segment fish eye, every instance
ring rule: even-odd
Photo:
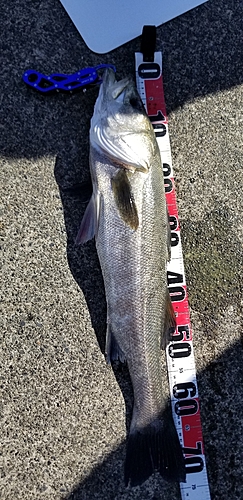
[[[140,98],[138,97],[131,97],[129,101],[131,106],[135,109],[140,111],[144,111],[144,107],[142,102]]]
[[[130,98],[130,104],[134,107],[136,107],[137,103],[137,99],[135,97],[131,97],[133,98]]]

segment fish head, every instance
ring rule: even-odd
[[[91,121],[90,136],[90,143],[96,148],[103,151],[107,156],[123,167],[127,168],[132,171],[138,170],[144,172],[148,171],[157,146],[155,135],[153,129],[135,85],[131,78],[125,78],[116,82],[115,74],[113,70],[109,68],[105,71]]]

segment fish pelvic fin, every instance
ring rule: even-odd
[[[168,344],[171,340],[172,335],[174,332],[176,328],[176,319],[174,311],[169,293],[168,289],[167,289],[165,305],[165,312],[164,329],[162,333],[161,344],[161,346],[164,350]]]
[[[110,363],[111,365],[112,361],[119,361],[123,363],[127,360],[124,353],[120,347],[116,339],[114,334],[111,329],[110,325],[107,326],[106,341],[106,360],[109,365]]]
[[[135,230],[139,227],[139,222],[137,209],[134,198],[129,181],[126,171],[121,168],[112,180],[112,187],[116,204],[119,211],[120,215],[123,220],[131,229]]]
[[[164,479],[169,482],[186,482],[186,474],[185,461],[177,433],[171,416],[170,420],[166,423],[158,418],[149,425],[144,428],[131,432],[128,439],[125,463],[125,472],[124,477],[126,487],[130,483],[131,487],[140,485],[146,480],[155,472],[159,472]]]
[[[99,218],[100,202],[100,194],[93,192],[84,214],[75,242],[76,244],[80,244],[84,243],[93,238],[97,234]]]

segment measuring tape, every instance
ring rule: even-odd
[[[171,260],[168,264],[167,271],[168,288],[176,317],[177,327],[172,339],[166,350],[171,402],[173,417],[185,458],[186,470],[186,483],[180,483],[181,494],[182,500],[210,500],[210,496],[204,452],[195,363],[193,351],[192,336],[182,251],[179,222],[174,183],[168,127],[164,97],[162,71],[162,52],[153,53],[153,62],[144,60],[143,52],[135,53],[136,78],[138,91],[153,126],[159,147],[163,164],[165,191],[171,230]]]

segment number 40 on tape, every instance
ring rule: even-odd
[[[144,61],[143,53],[135,53],[136,76],[137,88],[152,124],[156,135],[163,163],[164,182],[171,229],[171,260],[168,265],[167,273],[168,287],[176,317],[177,325],[176,331],[166,351],[169,382],[173,417],[185,457],[186,469],[186,483],[180,483],[182,500],[210,500],[210,496],[204,451],[195,364],[193,350],[192,337],[183,260],[178,214],[171,158],[171,153],[168,129],[168,123],[164,98],[162,70],[162,52],[155,52],[152,63]]]

